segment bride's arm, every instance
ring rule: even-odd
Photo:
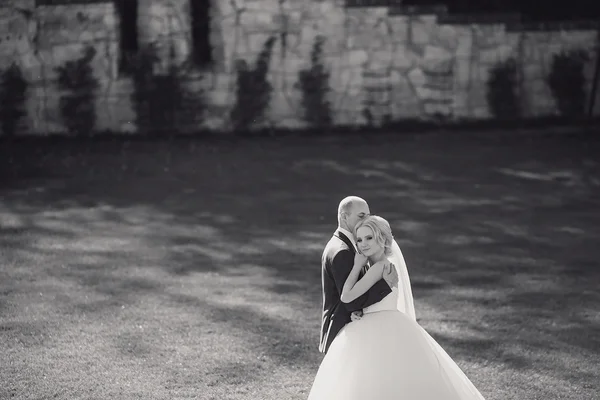
[[[349,303],[365,293],[383,277],[383,270],[384,262],[378,262],[371,267],[359,281],[358,277],[362,268],[362,265],[355,264],[344,284],[341,296],[341,301],[344,303]]]

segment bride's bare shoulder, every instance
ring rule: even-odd
[[[394,265],[391,261],[386,259],[386,260],[379,261],[372,266],[374,267],[376,266],[381,269],[384,275],[387,274],[391,274],[395,272],[396,270]]]

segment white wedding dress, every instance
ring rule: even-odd
[[[385,276],[393,291],[380,302],[363,310],[364,314],[362,319],[347,324],[334,339],[317,372],[308,400],[483,400],[484,398],[458,366],[443,349],[416,321],[412,299],[412,294],[404,260],[398,246],[394,243],[394,254],[390,259],[396,266],[397,274],[393,280]]]

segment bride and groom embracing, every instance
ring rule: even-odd
[[[319,350],[325,354],[307,400],[483,400],[484,398],[459,367],[443,349],[416,321],[413,299],[407,268],[401,251],[393,237],[389,223],[379,216],[371,215],[367,202],[362,198],[351,196],[342,200],[338,208],[338,228],[326,246],[322,258],[323,315]]]

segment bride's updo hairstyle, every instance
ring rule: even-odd
[[[354,232],[355,237],[357,236],[357,232],[360,227],[369,227],[373,232],[376,241],[380,246],[384,248],[384,254],[389,257],[392,253],[392,249],[393,237],[390,225],[389,225],[388,221],[381,217],[374,215],[370,215],[364,219],[359,221],[356,226]]]

